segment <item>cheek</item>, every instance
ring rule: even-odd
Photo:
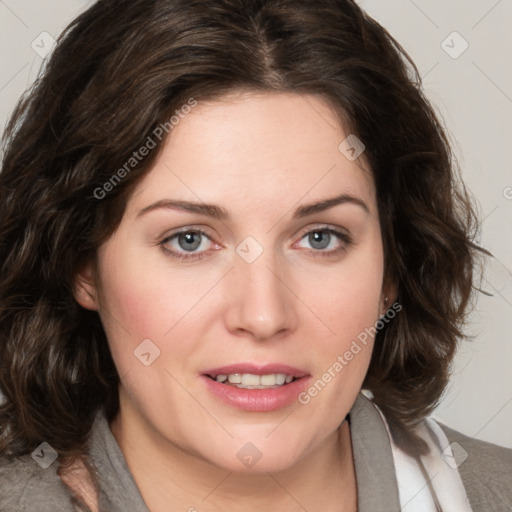
[[[141,264],[141,259],[136,253],[125,248],[121,250],[122,242],[114,238],[101,248],[99,255],[99,271],[101,283],[99,298],[101,319],[113,357],[120,374],[123,375],[140,365],[134,355],[135,349],[146,339],[152,340],[159,349],[159,333],[164,330],[169,322],[163,314],[166,299],[162,279],[157,280],[151,268]]]
[[[364,329],[375,324],[378,319],[382,288],[383,270],[382,250],[377,244],[374,249],[352,255],[339,266],[316,276],[318,285],[312,286],[312,275],[303,283],[301,295],[318,315],[336,335],[337,339],[347,340],[356,336]]]
[[[133,336],[146,337],[161,337],[177,322],[184,316],[200,295],[202,287],[199,273],[193,274],[189,272],[171,272],[165,260],[152,249],[149,251],[145,248],[133,248],[121,239],[105,248],[101,255],[101,266],[100,270],[102,285],[101,303],[107,314],[110,313],[121,326]],[[112,318],[106,318],[106,323],[112,323]]]
[[[106,328],[112,330],[113,327],[122,328],[127,333],[135,337],[140,336],[149,337],[157,331],[159,314],[165,300],[161,289],[155,289],[154,282],[150,275],[147,271],[141,272],[140,266],[132,265],[129,258],[119,258],[115,260],[115,265],[109,265],[114,259],[106,257],[104,261],[102,272],[102,282],[101,305],[103,310],[102,319]]]
[[[343,412],[346,404],[357,394],[363,382],[371,357],[375,332],[374,329],[379,316],[383,271],[382,249],[376,236],[375,244],[347,259],[335,269],[334,268],[322,276],[310,274],[309,286],[303,286],[301,292],[305,302],[312,305],[312,309],[322,321],[323,325],[319,330],[317,319],[310,314],[308,338],[316,341],[304,347],[310,354],[310,358],[317,361],[315,379],[310,390],[303,396],[303,404],[310,403],[319,414],[330,414],[330,408]],[[311,286],[311,277],[316,277],[319,285],[315,287]],[[341,418],[337,416],[330,419],[335,423]],[[323,397],[320,401],[316,399],[317,394]]]
[[[182,352],[182,358],[191,348],[191,342],[183,343],[185,335],[191,337],[205,322],[197,322],[197,311],[200,310],[201,300],[219,277],[210,273],[192,272],[186,269],[182,272],[171,271],[165,259],[158,257],[155,262],[140,250],[125,247],[123,251],[116,249],[122,244],[113,242],[110,246],[106,247],[101,254],[100,276],[102,284],[100,298],[100,314],[114,360],[122,373],[139,368],[140,364],[134,356],[134,352],[144,340],[151,340],[163,357],[156,358],[153,368],[159,367],[167,357],[166,353],[172,348],[173,355]]]

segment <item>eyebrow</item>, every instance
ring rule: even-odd
[[[155,202],[144,208],[138,212],[137,217],[140,217],[152,211],[159,209],[168,209],[200,214],[206,216],[223,221],[229,220],[230,216],[227,210],[217,205],[199,202],[195,202],[176,200],[164,199]],[[335,197],[306,205],[301,206],[294,211],[292,218],[295,219],[303,218],[326,210],[342,204],[353,204],[359,206],[369,214],[369,208],[363,200],[357,197],[346,194],[342,194]]]

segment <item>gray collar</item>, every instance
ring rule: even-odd
[[[354,461],[356,474],[358,497],[358,512],[395,512],[400,510],[398,487],[390,442],[386,428],[379,413],[370,400],[360,392],[349,414]]]
[[[398,490],[391,448],[386,428],[378,412],[369,400],[360,392],[349,414],[358,496],[358,512],[395,512],[400,509]],[[100,487],[99,511],[120,512],[149,512],[137,487],[118,444],[111,431],[105,417],[102,412],[97,415],[92,431],[90,442],[91,461],[97,469]]]
[[[97,414],[92,430],[89,447],[90,459],[97,472],[97,477],[99,481],[99,512],[127,512],[150,512],[145,504],[126,462],[123,454],[114,436],[102,411]]]

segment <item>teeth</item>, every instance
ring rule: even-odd
[[[290,375],[282,374],[284,373],[260,375],[235,373],[230,375],[220,374],[214,379],[220,383],[232,384],[239,388],[252,389],[264,389],[267,387],[281,386],[285,384],[293,381],[294,377]]]
[[[242,379],[241,384],[247,386],[247,385],[252,386],[256,386],[261,385],[260,380],[260,376],[251,374],[242,374]]]
[[[270,374],[268,375],[264,375],[260,376],[258,380],[260,381],[255,383],[255,385],[259,385],[270,386],[277,384],[282,384],[285,382],[280,382],[279,376],[277,375]]]
[[[276,384],[281,385],[282,385],[285,383],[286,379],[286,375],[284,374],[276,374],[275,378],[276,382]]]

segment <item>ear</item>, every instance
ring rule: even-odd
[[[95,275],[93,263],[88,263],[83,266],[75,276],[74,289],[74,299],[83,307],[90,310],[98,310],[98,304],[97,287],[95,281]]]
[[[389,279],[385,279],[382,288],[380,303],[380,315],[384,315],[387,311],[397,299],[398,292],[398,288],[397,284],[395,280]]]

